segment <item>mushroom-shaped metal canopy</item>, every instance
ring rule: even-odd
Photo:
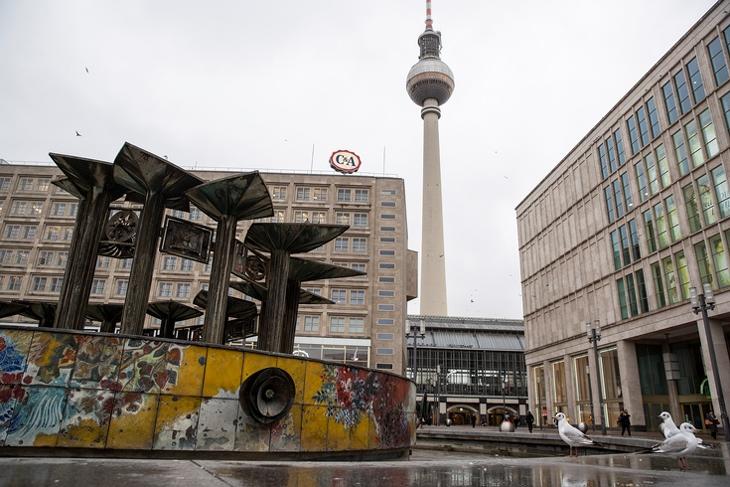
[[[308,223],[254,223],[248,230],[244,244],[249,247],[261,251],[284,250],[292,254],[308,252],[317,248],[332,240],[346,231],[350,227],[346,225],[312,224]]]
[[[264,285],[248,281],[231,281],[229,286],[251,297],[260,301],[265,301],[267,298],[268,291]],[[299,304],[334,304],[334,302],[328,299],[313,293],[311,293],[302,289],[299,294]]]
[[[245,318],[249,318],[257,315],[257,306],[252,302],[230,296],[227,297],[227,316],[233,318],[237,318],[241,319]],[[202,289],[195,297],[193,301],[195,305],[205,309],[207,308],[208,298],[208,292]]]
[[[180,302],[169,300],[165,301],[158,301],[149,303],[147,309],[147,314],[152,316],[161,320],[170,319],[176,322],[194,318],[201,316],[204,312]]]
[[[304,282],[325,279],[343,278],[367,275],[365,272],[360,271],[349,268],[307,259],[292,257],[290,261],[289,278],[300,282]]]
[[[123,309],[123,305],[114,303],[89,303],[86,308],[86,317],[95,321],[101,322],[101,327],[99,331],[113,333],[116,327],[116,323],[120,323]]]
[[[123,186],[117,183],[114,178],[114,165],[107,162],[74,156],[50,153],[51,158],[68,179],[71,184],[77,188],[79,193],[86,194],[94,188],[100,188],[110,193],[110,202],[124,195],[128,190]]]
[[[27,306],[16,302],[0,301],[0,319],[21,314],[27,309]]]
[[[189,211],[189,203],[184,193],[189,189],[203,183],[203,180],[162,158],[132,144],[125,142],[115,159],[114,168],[114,176],[116,181],[130,191],[126,199],[136,203],[145,203],[144,195],[150,192],[160,193],[164,195],[166,207],[185,211]]]
[[[40,326],[52,326],[54,321],[57,307],[57,303],[55,302],[34,301],[28,300],[13,300],[12,303],[23,305],[27,308],[20,312],[21,315],[38,321]]]
[[[238,220],[269,217],[273,215],[273,207],[271,198],[265,184],[258,171],[251,172],[219,179],[202,184],[187,191],[187,197],[203,212],[212,218],[218,220],[224,216],[232,216]]]
[[[51,184],[55,185],[68,193],[80,199],[84,197],[84,196],[79,190],[77,186],[66,176],[56,176],[51,180]]]

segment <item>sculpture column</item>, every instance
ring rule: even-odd
[[[133,260],[121,323],[121,332],[127,334],[140,335],[144,327],[144,321],[154,269],[158,240],[166,207],[188,211],[190,206],[184,196],[185,191],[202,183],[203,181],[166,160],[126,142],[115,159],[114,175],[117,182],[137,195],[127,195],[127,200],[144,203],[139,219]]]
[[[215,241],[203,335],[205,341],[209,343],[222,344],[224,340],[224,334],[227,315],[228,285],[233,267],[237,224],[238,220],[268,217],[273,216],[273,205],[266,186],[258,172],[253,172],[212,181],[193,188],[187,192],[187,196],[200,210],[218,221]]]
[[[106,162],[51,153],[50,156],[68,179],[53,182],[79,198],[75,227],[69,251],[68,258],[54,323],[56,328],[83,329],[84,316],[92,285],[97,257],[97,249],[103,232],[105,219],[110,203],[123,195],[126,190],[114,182],[113,165]]]

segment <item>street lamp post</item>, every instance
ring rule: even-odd
[[[714,309],[715,305],[714,293],[709,283],[703,283],[703,294],[698,294],[695,287],[690,287],[690,292],[692,309],[695,314],[701,313],[703,322],[704,333],[707,339],[707,345],[710,357],[713,379],[717,393],[717,397],[720,409],[721,419],[725,441],[730,441],[730,427],[722,388],[719,378],[717,361],[707,311]]]
[[[601,338],[600,325],[600,320],[596,320],[593,322],[590,321],[586,322],[587,337],[589,342],[593,345],[594,358],[596,370],[596,374],[598,390],[598,398],[601,423],[601,431],[602,435],[607,435],[605,416],[603,405],[603,395],[601,385],[600,367],[598,349],[598,342]]]
[[[591,378],[590,369],[589,365],[585,365],[585,372],[588,378],[588,382],[589,386],[588,389],[589,393],[590,413],[590,417],[591,421],[592,429],[595,433],[595,422],[593,419],[593,413],[594,415],[593,408],[594,407],[593,398],[592,387],[590,386],[591,382]]]
[[[435,420],[436,426],[439,426],[440,420],[440,394],[441,372],[441,368],[439,363],[436,366],[436,422]]]
[[[413,364],[412,362],[413,379],[416,386],[416,391],[418,391],[418,372],[417,343],[419,338],[425,338],[425,323],[421,319],[418,325],[414,324],[410,325],[410,331],[406,334],[406,338],[413,338]],[[421,419],[423,419],[426,411],[421,411]]]

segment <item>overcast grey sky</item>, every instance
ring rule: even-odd
[[[385,172],[405,178],[408,210],[409,248],[420,249],[422,130],[419,109],[405,94],[405,75],[418,56],[417,37],[424,28],[425,0],[243,2],[239,1],[0,1],[0,159],[48,162],[50,150],[111,161],[125,140],[186,166],[309,170],[311,149],[315,145],[315,169],[327,170],[327,158],[334,149],[348,148],[363,156],[362,172],[381,173],[386,146]],[[515,206],[713,3],[708,0],[586,0],[501,2],[480,0],[434,0],[434,26],[443,33],[443,57],[457,78],[454,95],[443,108],[440,125],[449,311],[451,315],[522,318]],[[408,309],[418,312],[417,300]]]

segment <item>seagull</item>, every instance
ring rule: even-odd
[[[572,449],[580,447],[593,446],[598,445],[593,440],[578,429],[569,424],[564,413],[558,412],[555,416],[558,422],[558,430],[560,438],[567,444],[569,445],[570,456],[572,456]]]
[[[81,134],[77,131],[75,131],[75,135],[78,136],[82,136],[82,134]]]
[[[665,440],[682,433],[676,425],[673,420],[669,412],[664,411],[658,417],[662,419],[662,423],[660,425],[660,429],[665,438]],[[711,446],[705,445],[701,438],[697,438],[698,446],[703,449],[711,449]]]
[[[88,75],[89,71],[88,67],[85,67],[85,70]]]
[[[662,442],[653,446],[650,451],[654,453],[665,453],[677,459],[680,470],[687,470],[688,466],[686,456],[690,455],[697,448],[699,444],[698,440],[694,434],[695,428],[689,423],[682,423],[679,428],[679,433],[673,435],[669,437]]]

